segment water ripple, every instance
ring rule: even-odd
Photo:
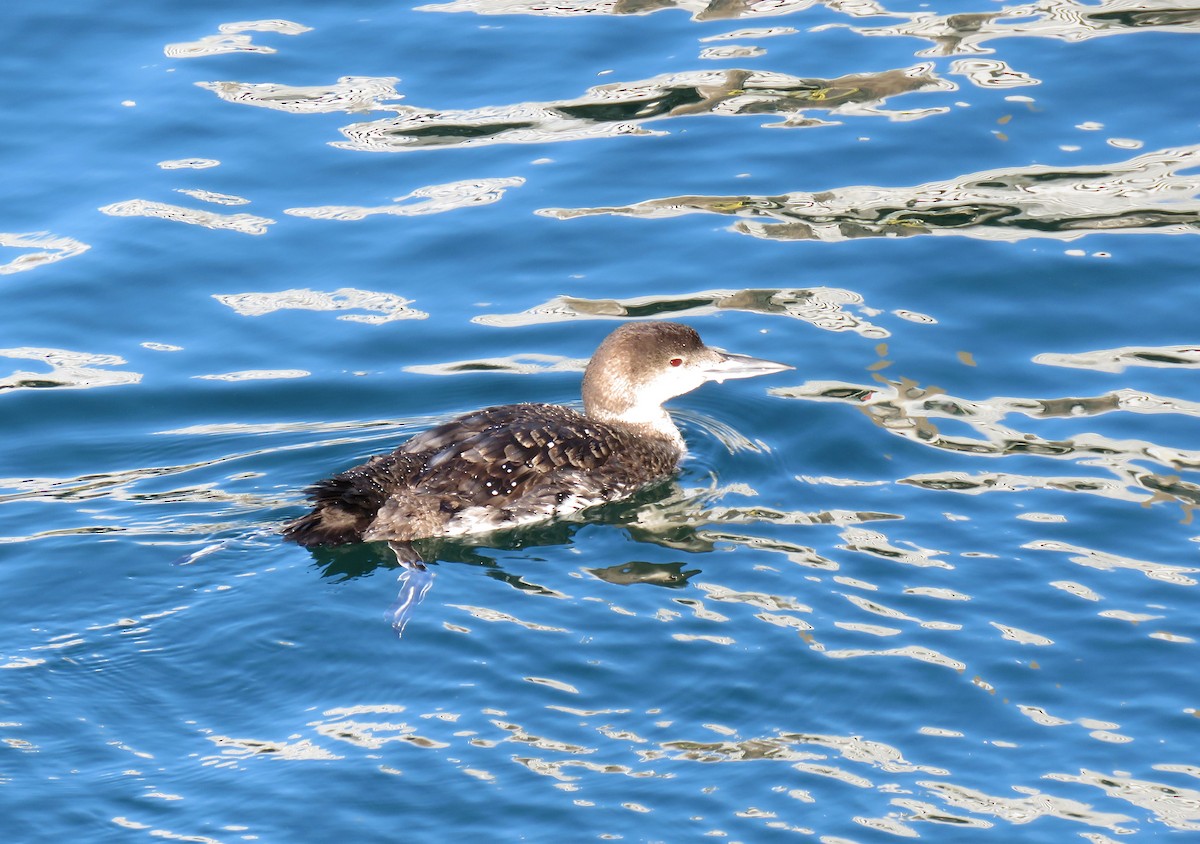
[[[947,112],[943,107],[886,112],[880,106],[889,99],[908,93],[955,90],[956,85],[935,75],[931,64],[923,64],[904,69],[849,75],[832,79],[803,78],[775,72],[732,69],[665,74],[647,80],[613,83],[592,88],[579,98],[541,103],[530,102],[465,110],[442,110],[413,107],[396,107],[397,117],[351,124],[341,130],[348,140],[332,146],[362,151],[393,152],[432,147],[459,147],[506,143],[541,143],[604,137],[660,134],[641,125],[669,118],[709,114],[724,116],[775,116],[781,119],[766,126],[805,127],[828,123],[809,114],[815,111],[839,115],[884,116],[894,120],[910,120]]]
[[[1103,0],[1097,3],[1084,3],[1073,0],[1039,0],[1031,3],[1007,6],[996,12],[937,14],[922,12],[909,14],[903,23],[874,27],[858,27],[847,24],[829,24],[816,30],[843,26],[865,36],[890,37],[916,37],[932,42],[933,46],[917,55],[930,56],[992,53],[984,44],[1003,38],[1049,38],[1072,42],[1081,42],[1096,38],[1150,31],[1185,33],[1200,33],[1200,10],[1175,0]]]
[[[425,365],[411,365],[403,367],[404,371],[416,374],[442,376],[482,372],[501,372],[515,374],[539,374],[547,372],[584,372],[588,359],[573,359],[560,356],[535,353],[525,353],[508,356],[479,359],[472,359]]]
[[[1013,824],[1025,824],[1042,817],[1052,817],[1106,829],[1118,834],[1128,834],[1135,831],[1120,825],[1134,820],[1128,815],[1095,811],[1090,805],[1066,798],[1057,797],[1024,787],[1013,786],[1014,790],[1025,793],[1023,797],[1003,797],[952,783],[926,781],[918,784],[928,789],[950,806],[968,811],[974,814],[995,817]]]
[[[1100,397],[1043,399],[1003,397],[973,402],[950,396],[938,387],[921,387],[907,378],[890,380],[875,372],[880,388],[837,382],[810,382],[797,387],[771,389],[773,395],[804,400],[845,402],[857,408],[882,429],[921,445],[954,453],[993,458],[1026,457],[1072,461],[1109,472],[1112,477],[1015,474],[1010,472],[965,473],[959,470],[914,474],[897,481],[924,488],[967,493],[1045,489],[1079,492],[1148,505],[1160,502],[1178,503],[1187,518],[1200,503],[1200,486],[1177,475],[1147,470],[1139,464],[1149,462],[1175,473],[1200,469],[1200,451],[1177,449],[1142,440],[1120,440],[1089,432],[1052,440],[1002,424],[1012,414],[1035,418],[1085,418],[1115,411],[1134,413],[1175,413],[1194,417],[1200,409],[1195,403],[1154,396],[1134,390],[1120,390]],[[941,420],[964,424],[978,434],[976,438],[941,431]]]
[[[417,11],[452,13],[470,13],[482,15],[509,15],[520,14],[553,17],[587,15],[643,15],[666,9],[679,9],[690,13],[694,21],[706,21],[783,15],[800,12],[819,5],[853,16],[869,16],[887,14],[882,6],[870,0],[553,0],[450,0],[450,2],[430,4],[415,7]]]
[[[882,339],[891,335],[888,330],[869,321],[866,316],[878,312],[866,307],[860,294],[837,288],[816,287],[804,289],[741,289],[707,290],[671,295],[653,295],[615,299],[589,299],[561,296],[517,314],[491,314],[471,318],[474,323],[503,327],[543,324],[580,319],[626,319],[630,318],[673,319],[692,317],[729,310],[786,316],[825,330],[837,332],[849,331],[871,339]]]
[[[1200,145],[1155,151],[1115,164],[1069,167],[1038,166],[973,173],[951,180],[900,188],[852,186],[815,193],[786,193],[770,196],[680,196],[647,200],[627,206],[541,209],[538,213],[563,220],[602,214],[654,219],[701,213],[742,218],[730,230],[762,239],[841,241],[855,238],[954,235],[1001,241],[1018,241],[1031,238],[1077,239],[1091,233],[1120,234],[1195,234],[1200,232],[1200,174],[1182,172],[1200,165]]]
[[[1179,830],[1200,831],[1200,790],[1176,787],[1152,781],[1135,779],[1126,774],[1104,774],[1083,768],[1078,775],[1060,774],[1048,774],[1047,779],[1062,782],[1070,782],[1091,786],[1105,792],[1109,797],[1125,801],[1139,808],[1148,810],[1162,823],[1170,828]],[[1155,767],[1162,769],[1187,766],[1172,766],[1160,765]]]

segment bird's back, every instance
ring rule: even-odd
[[[315,509],[285,528],[285,536],[303,545],[339,544],[363,540],[407,540],[482,532],[540,521],[628,495],[639,488],[672,474],[682,453],[677,444],[661,436],[650,436],[630,426],[601,423],[567,407],[542,404],[519,404],[485,408],[414,436],[392,453],[378,456],[308,489]]]

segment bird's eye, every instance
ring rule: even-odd
[[[677,367],[683,365],[683,359],[678,357],[670,359],[670,365],[673,367]]]

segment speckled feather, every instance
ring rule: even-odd
[[[315,509],[284,529],[287,539],[309,546],[373,540],[406,540],[480,532],[540,521],[628,495],[642,487],[672,474],[682,453],[677,443],[663,436],[648,435],[641,427],[601,422],[566,407],[543,404],[519,404],[484,408],[415,436],[392,453],[378,456],[307,489]]]

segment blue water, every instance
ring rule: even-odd
[[[273,3],[6,5],[0,122],[0,394],[5,448],[0,493],[0,803],[5,841],[584,841],[1060,841],[1183,840],[1200,829],[1197,619],[1200,398],[1195,272],[1200,256],[1200,93],[1192,81],[1200,8],[1146,3],[721,5],[485,0],[432,5]],[[279,541],[279,525],[303,511],[302,487],[458,413],[495,402],[577,400],[581,363],[620,318],[683,319],[718,347],[792,363],[796,372],[708,387],[673,402],[692,452],[674,488],[578,524],[550,526],[446,549],[399,637],[391,623],[398,597],[419,598],[385,546],[312,553]]]

